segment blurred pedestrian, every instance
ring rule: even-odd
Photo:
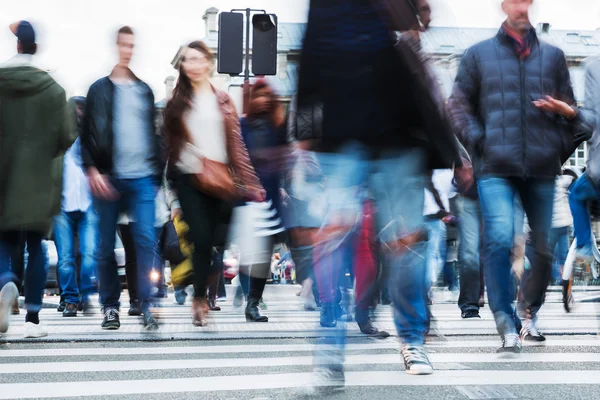
[[[206,296],[211,264],[213,244],[222,220],[222,210],[237,198],[258,201],[264,200],[264,192],[251,164],[241,137],[238,117],[229,95],[213,87],[209,80],[213,69],[213,56],[210,50],[203,42],[195,41],[187,46],[179,66],[180,75],[173,95],[164,112],[164,128],[169,165],[168,177],[174,182],[185,221],[189,227],[189,236],[193,244],[194,296],[192,304],[193,322],[194,326],[206,326],[208,307]]]
[[[351,234],[361,222],[360,217],[365,193],[372,193],[375,203],[377,236],[384,250],[382,256],[389,271],[396,327],[402,344],[401,352],[408,374],[431,374],[433,370],[424,347],[424,335],[428,328],[425,223],[423,216],[425,179],[429,169],[450,168],[453,163],[461,164],[452,132],[440,113],[441,107],[432,96],[426,71],[417,54],[404,42],[397,42],[395,32],[421,28],[417,15],[425,28],[430,20],[430,9],[426,1],[419,2],[416,9],[410,9],[409,2],[325,0],[312,1],[301,60],[298,105],[299,109],[314,103],[315,99],[323,102],[323,127],[317,157],[324,176],[324,194],[313,199],[315,214],[322,222],[315,251],[315,267],[322,303],[321,326],[334,328],[323,342],[337,345],[336,350],[318,351],[316,357],[318,385],[335,386],[344,384],[343,350],[345,339],[345,328],[335,305],[341,270],[348,269],[348,251],[352,250]]]
[[[276,240],[283,231],[282,223],[279,217],[281,206],[281,185],[282,167],[287,155],[287,136],[284,110],[273,89],[265,79],[259,79],[252,87],[250,97],[248,114],[240,120],[242,138],[247,148],[251,162],[266,193],[266,200],[270,206],[268,221],[261,221],[261,227],[256,229],[265,242],[263,249],[264,254],[256,254],[253,249],[242,249],[239,273],[240,282],[248,300],[245,312],[247,321],[260,322],[267,322],[269,318],[261,315],[258,306],[264,290],[265,285],[271,271],[271,257]],[[252,256],[245,254],[245,250],[253,252]]]
[[[54,218],[54,237],[57,250],[58,260],[57,273],[58,281],[65,302],[64,317],[76,317],[79,306],[84,313],[90,312],[89,295],[95,290],[96,264],[94,254],[98,237],[98,218],[93,206],[89,186],[82,165],[80,139],[77,139],[64,156],[64,165],[62,207],[60,214]],[[79,97],[70,100],[75,103],[77,131],[81,132],[85,107],[85,98]],[[76,263],[76,240],[78,236],[79,250],[81,257],[81,266],[78,274]]]
[[[143,324],[146,329],[158,329],[158,324],[150,309],[152,297],[151,272],[159,267],[160,257],[157,251],[155,225],[155,201],[164,165],[161,158],[161,146],[154,125],[154,96],[150,87],[136,76],[129,67],[135,43],[133,31],[130,27],[123,27],[117,32],[116,43],[120,59],[109,76],[100,79],[91,86],[88,93],[84,127],[82,135],[82,155],[99,220],[98,275],[100,299],[104,314],[102,329],[120,329],[119,311],[121,290],[117,266],[114,260],[117,220],[121,212],[130,213],[136,222],[132,231],[136,250],[138,291],[143,315]]]
[[[52,78],[47,72],[35,67],[32,57],[37,51],[35,30],[28,21],[20,21],[10,26],[11,31],[17,38],[17,55],[0,67],[0,162],[0,274],[0,333],[5,333],[8,329],[11,307],[19,293],[11,269],[11,258],[20,248],[20,236],[24,236],[28,251],[28,266],[25,271],[25,307],[27,311],[24,332],[24,338],[35,338],[47,336],[48,332],[40,323],[39,317],[47,275],[44,265],[44,256],[41,241],[50,234],[53,217],[60,212],[62,185],[63,154],[75,140],[76,134],[68,108],[65,91]]]
[[[540,40],[530,22],[528,13],[533,0],[504,0],[501,7],[508,17],[496,36],[468,49],[462,59],[449,105],[462,143],[475,159],[481,159],[478,187],[485,229],[484,246],[486,282],[490,306],[495,318],[498,331],[503,341],[499,351],[520,352],[521,348],[517,322],[512,304],[515,295],[511,291],[511,253],[516,228],[514,218],[515,209],[514,198],[519,197],[528,218],[536,245],[536,261],[528,280],[524,284],[523,325],[520,333],[523,338],[540,341],[544,340],[536,325],[538,311],[543,301],[548,281],[546,277],[551,267],[551,258],[548,248],[548,235],[551,229],[554,180],[562,165],[578,144],[574,139],[590,130],[576,107],[564,53],[559,49]]]

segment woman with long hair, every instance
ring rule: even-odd
[[[164,131],[168,162],[168,175],[177,191],[184,219],[189,227],[189,237],[194,246],[192,258],[194,273],[194,298],[192,304],[193,322],[194,326],[206,326],[208,307],[206,294],[211,266],[212,251],[219,227],[224,222],[222,216],[230,213],[222,211],[227,209],[231,202],[239,200],[264,201],[264,191],[249,160],[247,151],[241,138],[239,121],[235,107],[228,94],[215,88],[210,82],[213,64],[213,56],[209,48],[201,41],[195,41],[186,46],[179,68],[179,78],[171,99],[166,106],[164,114]],[[233,181],[225,190],[214,190],[225,181]]]
[[[268,318],[260,314],[259,305],[270,270],[271,257],[276,238],[283,230],[282,223],[279,217],[281,165],[286,155],[287,142],[284,110],[273,89],[265,79],[259,79],[252,87],[247,115],[241,121],[242,137],[248,149],[250,159],[266,192],[266,201],[261,214],[260,221],[255,228],[255,234],[262,238],[260,246],[256,246],[247,254],[242,253],[239,275],[241,285],[248,300],[245,312],[247,321],[254,322],[267,322]]]

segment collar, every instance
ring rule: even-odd
[[[13,57],[3,64],[1,66],[4,68],[12,67],[33,66],[33,56],[29,54],[18,54]]]
[[[529,32],[522,38],[517,32],[513,30],[504,22],[500,28],[497,34],[498,37],[505,40],[511,40],[518,41],[517,39],[518,37],[521,41],[527,38],[531,41],[538,38],[535,30],[531,25]]]

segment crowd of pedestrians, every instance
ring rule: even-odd
[[[501,6],[507,17],[496,36],[468,48],[462,58],[450,99],[445,102],[419,38],[432,20],[428,0],[399,2],[328,0],[311,2],[301,61],[298,89],[287,111],[266,79],[253,81],[241,118],[228,94],[210,84],[215,62],[211,50],[200,40],[186,45],[178,66],[179,80],[163,113],[156,118],[153,91],[128,68],[136,46],[133,29],[123,26],[115,35],[119,61],[109,75],[94,82],[85,98],[66,99],[64,90],[46,73],[34,67],[35,31],[26,20],[10,26],[17,39],[18,55],[0,67],[0,333],[5,333],[24,278],[18,276],[26,245],[28,255],[24,289],[26,315],[25,338],[48,335],[39,318],[47,272],[42,245],[44,237],[56,241],[62,315],[92,314],[90,296],[97,290],[103,314],[102,329],[119,329],[122,290],[114,251],[117,237],[124,243],[131,316],[140,316],[145,330],[161,329],[153,309],[165,295],[165,260],[171,263],[177,303],[185,304],[187,284],[192,284],[191,321],[197,328],[209,325],[208,313],[221,310],[216,301],[223,273],[223,252],[231,240],[239,247],[239,306],[244,298],[247,322],[269,322],[261,312],[262,297],[271,269],[273,246],[287,242],[306,310],[319,310],[324,343],[334,345],[316,353],[317,377],[328,385],[344,385],[345,322],[354,319],[363,333],[377,338],[390,336],[372,323],[372,311],[378,303],[391,303],[406,371],[415,376],[434,372],[424,345],[432,320],[428,305],[435,301],[433,288],[441,275],[464,320],[478,318],[486,296],[502,341],[499,352],[520,352],[523,340],[545,341],[536,324],[549,282],[558,279],[565,263],[573,224],[578,259],[591,262],[593,245],[587,201],[600,197],[596,131],[600,112],[600,61],[587,63],[585,108],[576,106],[564,52],[538,38],[527,15],[533,0],[504,0]],[[586,172],[579,178],[562,170],[573,150],[590,139],[590,158]],[[179,256],[165,253],[171,235],[180,236]],[[355,302],[349,293],[355,287]]]

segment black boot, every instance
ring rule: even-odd
[[[245,311],[246,320],[249,322],[268,322],[268,317],[261,315],[259,308],[259,298],[249,297]]]

